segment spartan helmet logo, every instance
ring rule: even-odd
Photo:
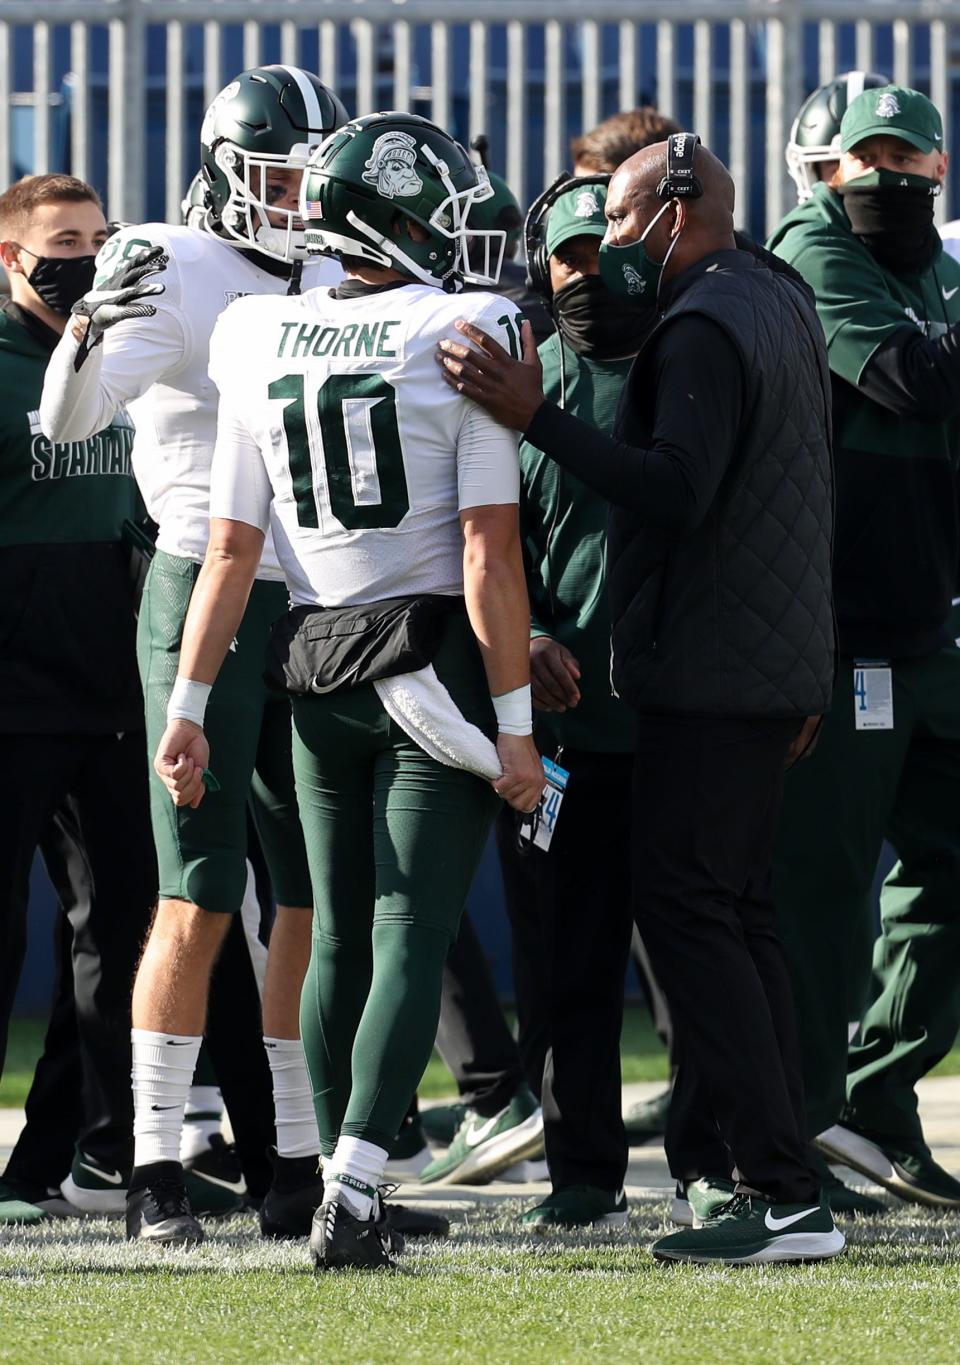
[[[204,146],[209,147],[214,139],[217,118],[223,107],[237,96],[241,88],[240,82],[233,81],[217,94],[205,112],[201,130],[201,141]]]
[[[624,264],[622,268],[623,276],[627,286],[627,292],[631,295],[643,294],[646,286],[645,282],[637,271],[632,265]]]
[[[600,208],[596,194],[591,190],[585,190],[578,193],[575,203],[574,217],[589,218],[599,214]]]
[[[879,95],[875,113],[878,117],[891,118],[901,113],[901,109],[898,101],[895,95],[889,92]]]
[[[362,179],[376,188],[381,195],[388,198],[416,196],[422,189],[422,182],[414,169],[416,158],[416,138],[400,131],[381,134],[374,142],[370,158],[366,161]]]

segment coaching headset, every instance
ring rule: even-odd
[[[549,258],[546,248],[546,231],[549,212],[557,200],[570,189],[585,187],[593,184],[607,186],[611,177],[608,173],[598,173],[578,178],[568,172],[562,172],[533,203],[528,211],[524,224],[524,237],[527,266],[526,285],[548,301],[552,298],[553,291],[550,279]]]

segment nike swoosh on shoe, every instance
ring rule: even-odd
[[[774,1232],[780,1231],[819,1211],[819,1206],[814,1206],[783,1218],[774,1217],[772,1209],[768,1209],[765,1215],[764,1222],[767,1229]]]
[[[247,1193],[245,1182],[231,1182],[197,1169],[191,1169],[186,1174],[193,1178],[203,1180],[209,1183],[225,1189],[239,1196]]]
[[[498,1113],[484,1123],[476,1126],[472,1124],[464,1135],[464,1140],[467,1146],[473,1148],[493,1134],[493,1130],[502,1115]]]
[[[108,1184],[120,1186],[123,1182],[123,1176],[118,1171],[111,1172],[98,1168],[80,1160],[79,1165]]]

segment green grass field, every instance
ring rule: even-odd
[[[58,1224],[0,1234],[0,1361],[100,1365],[108,1361],[179,1365],[183,1362],[318,1362],[335,1365],[357,1362],[496,1362],[503,1365],[585,1361],[805,1365],[811,1362],[955,1362],[960,1331],[960,1251],[957,1220],[908,1209],[850,1227],[847,1255],[819,1266],[725,1269],[656,1266],[646,1248],[661,1226],[664,1202],[650,1198],[635,1206],[627,1227],[612,1234],[589,1233],[532,1241],[517,1232],[518,1201],[484,1208],[460,1207],[449,1242],[413,1248],[396,1272],[314,1276],[304,1244],[263,1245],[249,1216],[209,1227],[208,1241],[193,1253],[126,1246],[116,1223]]]
[[[517,1216],[530,1200],[491,1201],[468,1190],[450,1190],[451,1240],[413,1247],[395,1273],[314,1277],[305,1244],[263,1244],[250,1215],[207,1226],[208,1240],[192,1253],[126,1245],[118,1222],[51,1222],[37,1228],[0,1230],[0,1361],[79,1365],[250,1362],[321,1362],[325,1365],[408,1362],[532,1365],[588,1361],[771,1365],[957,1361],[960,1332],[960,1218],[897,1205],[886,1219],[847,1224],[848,1254],[823,1266],[732,1269],[659,1268],[646,1249],[663,1227],[667,1194],[634,1200],[627,1228],[610,1233],[588,1232],[533,1240],[519,1231]],[[622,1035],[625,1080],[658,1080],[666,1075],[665,1057],[643,1011],[629,1010]],[[8,1073],[0,1090],[0,1106],[22,1103],[43,1034],[40,1023],[20,1020],[14,1028]],[[425,1098],[449,1093],[452,1080],[435,1058],[421,1088]],[[960,1051],[953,1051],[938,1071],[960,1074]]]

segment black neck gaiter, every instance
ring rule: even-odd
[[[922,272],[937,255],[939,240],[933,221],[935,199],[939,189],[938,183],[925,177],[879,169],[837,187],[853,232],[882,266],[896,273],[913,274]]]
[[[645,335],[655,318],[655,310],[651,305],[641,306],[613,295],[598,275],[587,275],[560,289],[552,298],[552,310],[560,335],[575,353],[600,360],[620,359],[635,355],[639,350]]]

